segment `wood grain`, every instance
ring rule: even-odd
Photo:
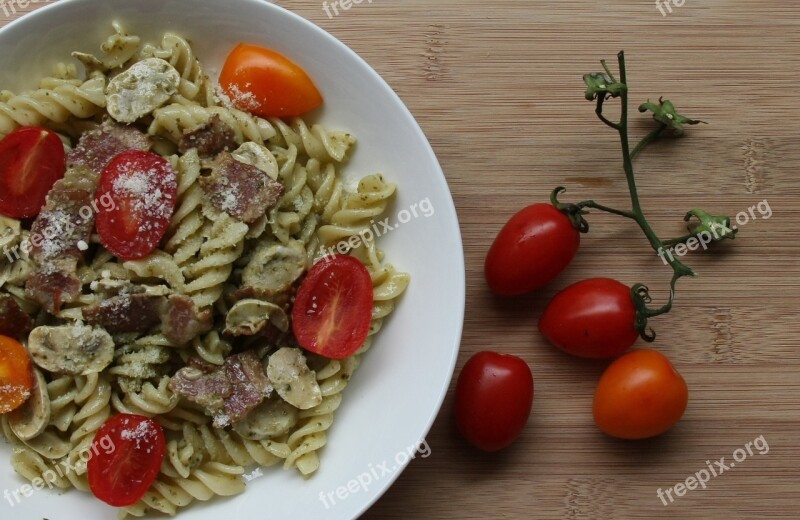
[[[515,0],[372,0],[329,19],[319,1],[288,0],[277,2],[324,27],[364,57],[400,94],[428,135],[445,170],[461,220],[467,264],[467,310],[459,369],[475,351],[495,349],[521,356],[532,365],[537,385],[534,411],[522,439],[504,453],[488,456],[471,450],[453,428],[452,391],[428,439],[433,454],[415,461],[365,519],[670,518],[800,518],[800,376],[800,299],[800,209],[800,150],[796,95],[800,55],[800,4],[783,0],[690,0],[663,18],[651,1]],[[484,255],[497,230],[516,209],[543,199],[555,185],[567,185],[572,201],[590,197],[612,205],[626,202],[616,137],[594,118],[592,106],[582,100],[581,74],[598,69],[599,58],[611,58],[622,48],[626,49],[633,100],[667,96],[688,114],[710,122],[679,140],[658,144],[637,162],[644,207],[659,232],[680,234],[682,213],[699,204],[719,213],[735,214],[766,200],[774,215],[744,225],[737,240],[688,259],[702,276],[680,283],[676,311],[653,322],[660,336],[655,346],[668,354],[690,384],[691,404],[683,421],[668,435],[642,443],[623,443],[604,437],[593,426],[590,411],[593,390],[603,365],[572,360],[542,342],[534,321],[554,292],[571,282],[595,275],[610,275],[628,283],[647,282],[661,299],[669,272],[647,250],[639,232],[630,223],[598,215],[574,265],[556,282],[536,296],[510,301],[496,299],[487,292],[482,273]],[[763,434],[770,452],[751,456],[728,472],[664,507],[655,490],[674,486],[723,456],[730,462],[734,451]],[[646,131],[644,118],[635,131]]]

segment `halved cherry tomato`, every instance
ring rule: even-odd
[[[167,229],[175,206],[177,190],[177,177],[169,162],[162,157],[150,152],[131,150],[122,153],[113,158],[100,177],[97,193],[97,197],[109,196],[113,202],[111,209],[100,211],[97,216],[96,225],[102,244],[113,254],[123,260],[135,260],[147,256],[156,248]]]
[[[284,56],[267,48],[242,43],[236,46],[227,58],[220,75],[220,85],[237,108],[264,117],[286,117],[299,116],[322,105],[323,99],[317,88],[304,70]]]
[[[687,406],[688,400],[688,389],[685,381],[665,356],[656,351],[644,349],[628,353],[613,362],[602,375],[596,389],[593,406],[593,413],[596,426],[609,435],[624,439],[644,439],[664,433],[680,420]]]
[[[34,382],[30,358],[25,348],[17,340],[4,336],[0,336],[0,414],[11,412],[23,404],[28,398]]]
[[[65,175],[66,159],[63,143],[53,131],[38,127],[23,127],[12,132],[0,142],[0,214],[19,219],[35,217],[44,205],[46,196],[55,183]]]
[[[525,294],[544,286],[564,270],[574,258],[580,243],[580,233],[572,224],[567,216],[550,204],[535,204],[525,208],[513,216],[504,226],[494,241],[487,255],[484,268],[486,279],[491,290],[499,295],[512,296]]]
[[[474,355],[466,364],[460,374],[457,382],[455,411],[458,428],[464,437],[472,444],[483,451],[492,452],[505,448],[518,438],[527,423],[532,407],[534,388],[532,373],[526,362],[516,356],[487,352],[481,352]]]
[[[108,419],[95,435],[91,451],[92,455],[87,464],[89,485],[94,495],[101,500],[115,507],[126,507],[134,504],[141,499],[159,474],[165,451],[165,436],[162,428],[158,423],[147,417],[131,414],[119,414]]]
[[[302,347],[327,358],[344,359],[355,353],[366,340],[371,322],[373,301],[373,286],[369,273],[363,264],[353,256],[335,255],[323,259],[314,265],[298,289],[292,313],[293,329],[296,338]]]
[[[630,288],[616,280],[605,278],[593,278],[576,283],[559,292],[548,305],[539,319],[539,330],[552,344],[570,354],[581,357],[599,359],[610,358],[621,354],[633,345],[639,336],[635,326],[636,313]]]

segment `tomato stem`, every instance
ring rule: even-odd
[[[636,327],[643,339],[650,341],[655,340],[655,333],[646,327],[648,319],[669,312],[674,302],[676,282],[683,276],[695,276],[694,271],[671,254],[665,254],[666,248],[687,241],[697,234],[662,241],[652,228],[644,214],[639,197],[634,173],[633,160],[648,145],[658,139],[670,125],[662,122],[648,134],[631,150],[628,129],[628,93],[624,51],[620,51],[617,56],[620,74],[620,78],[618,82],[605,61],[600,60],[607,76],[590,75],[589,78],[594,81],[586,95],[590,100],[592,95],[596,95],[596,114],[601,121],[619,133],[623,159],[623,167],[628,187],[631,205],[631,210],[622,210],[603,205],[593,200],[582,201],[575,205],[580,209],[591,208],[634,220],[643,232],[652,247],[673,270],[668,301],[662,306],[654,309],[647,306],[651,301],[648,288],[641,284],[634,285],[631,291],[637,311]],[[614,122],[605,117],[603,110],[605,101],[615,97],[620,97],[621,109],[619,122]],[[603,79],[609,84],[597,84],[598,77]]]

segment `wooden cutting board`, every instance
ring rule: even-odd
[[[535,408],[523,437],[507,451],[487,456],[470,449],[454,430],[452,391],[428,439],[431,456],[417,459],[364,519],[669,518],[800,518],[800,297],[800,209],[800,125],[796,100],[800,72],[800,4],[783,0],[687,0],[663,17],[652,0],[597,2],[578,0],[366,0],[328,16],[319,0],[278,1],[331,32],[369,61],[403,98],[428,135],[446,173],[460,217],[467,263],[466,322],[457,372],[472,354],[486,348],[516,354],[530,363],[536,382]],[[612,59],[620,48],[627,52],[633,104],[666,95],[688,114],[711,123],[691,129],[685,138],[654,146],[636,162],[644,207],[659,233],[680,235],[684,211],[698,206],[731,216],[761,203],[773,213],[767,218],[756,210],[735,241],[686,259],[701,276],[680,282],[675,311],[652,322],[659,335],[654,346],[669,356],[690,385],[690,405],[682,422],[666,436],[646,442],[617,442],[598,433],[591,419],[592,393],[604,365],[573,360],[545,344],[536,331],[536,319],[554,293],[569,283],[592,276],[612,276],[626,283],[647,282],[663,300],[669,272],[650,252],[634,224],[601,215],[592,216],[593,231],[584,238],[578,258],[562,277],[535,296],[509,301],[491,297],[482,274],[484,256],[497,231],[514,212],[528,204],[545,200],[553,186],[567,185],[569,200],[596,199],[611,205],[624,205],[626,192],[615,134],[596,121],[591,104],[583,100],[582,74],[599,69],[598,59]],[[767,444],[719,476],[665,506],[656,495],[722,459],[727,466],[740,449],[761,436]],[[635,135],[646,133],[648,118],[634,114]],[[0,25],[43,3],[7,15],[0,9]]]

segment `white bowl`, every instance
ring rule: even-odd
[[[451,379],[460,343],[465,297],[464,266],[461,238],[455,209],[442,171],[425,136],[403,103],[371,67],[343,44],[313,24],[277,6],[258,0],[61,0],[0,29],[0,89],[29,89],[59,61],[67,61],[72,50],[97,53],[99,44],[112,32],[111,20],[119,20],[131,31],[154,43],[165,30],[175,31],[189,38],[209,73],[218,72],[228,51],[239,41],[261,44],[283,53],[302,66],[316,82],[325,97],[325,108],[314,118],[330,127],[352,131],[360,140],[345,171],[349,179],[380,171],[399,184],[398,199],[388,215],[396,222],[399,212],[424,199],[429,198],[436,212],[429,218],[416,218],[383,237],[381,244],[393,265],[412,274],[412,283],[349,385],[321,456],[321,470],[307,482],[294,472],[270,467],[263,476],[250,482],[244,495],[191,506],[181,514],[195,520],[227,518],[355,519],[383,494],[405,467],[407,457],[399,455],[425,438],[439,410]],[[55,518],[59,520],[114,519],[117,513],[88,494],[74,491],[60,495],[45,489],[13,506],[0,496],[2,518]],[[0,441],[0,492],[16,490],[26,482],[15,474],[9,465],[10,447]],[[367,486],[352,485],[345,500],[336,496],[337,489],[371,472],[374,482]],[[337,504],[324,504],[319,495],[332,493]]]

